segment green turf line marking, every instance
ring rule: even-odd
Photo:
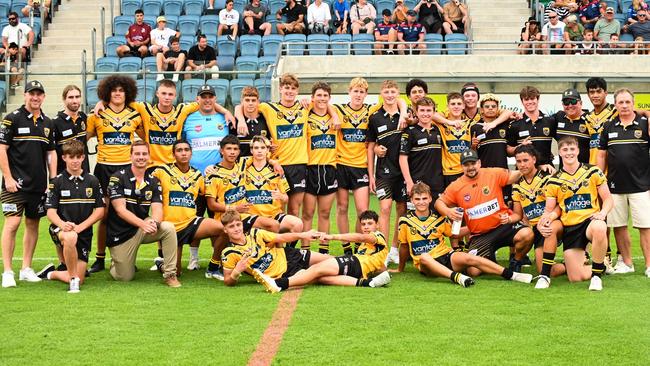
[[[302,293],[302,289],[297,289],[284,292],[281,298],[270,322],[260,340],[254,352],[251,356],[248,362],[247,366],[266,366],[271,365],[272,361],[278,350],[282,341],[283,336],[289,325],[293,314],[297,306],[300,297]]]

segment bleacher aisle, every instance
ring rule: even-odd
[[[531,14],[531,11],[526,0],[468,0],[473,36],[473,40],[490,42],[499,41],[514,42],[519,40],[521,28]],[[503,45],[474,45],[474,54],[489,53],[503,53],[503,51],[495,51],[481,50],[481,48],[494,48],[496,47],[512,49],[512,55],[516,52],[517,45],[513,44],[509,46]]]

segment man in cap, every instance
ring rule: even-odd
[[[578,140],[579,146],[579,153],[578,160],[582,163],[589,163],[590,153],[591,128],[587,119],[587,112],[583,111],[581,97],[579,93],[576,89],[567,89],[562,94],[562,102],[563,110],[545,118],[550,120],[549,124],[555,128],[555,131],[551,131],[551,135],[558,141],[563,137],[572,136]]]
[[[424,42],[425,32],[424,27],[416,21],[417,13],[413,10],[408,10],[406,13],[406,21],[399,25],[397,35],[398,41],[403,43],[398,44],[398,47],[400,54],[404,54],[404,49],[409,49],[411,54],[413,49],[419,49],[421,52],[426,49]]]
[[[150,34],[151,44],[149,50],[152,56],[156,56],[157,53],[162,52],[164,53],[168,51],[170,46],[170,39],[173,37],[180,38],[180,33],[170,28],[166,27],[167,22],[165,16],[159,16],[156,20],[157,24],[157,28],[152,30]]]
[[[615,10],[611,7],[607,7],[604,17],[600,18],[596,23],[594,27],[594,37],[598,40],[604,42],[609,42],[610,38],[612,34],[616,34],[620,35],[621,31],[621,26],[619,21],[615,17]]]
[[[395,52],[393,50],[396,44],[390,43],[385,44],[380,42],[395,42],[397,38],[398,25],[392,22],[391,13],[390,9],[384,9],[382,12],[382,22],[379,23],[375,29],[374,33],[375,37],[375,45],[374,43],[375,54],[382,54],[383,50],[387,47],[386,54],[392,54]]]

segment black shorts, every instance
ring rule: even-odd
[[[273,219],[277,221],[278,223],[282,223],[282,222],[287,215],[288,214],[282,213],[278,213]]]
[[[369,181],[367,168],[362,168],[352,167],[344,165],[338,164],[336,168],[337,179],[338,183],[338,187],[349,190],[356,190],[356,189],[369,186]]]
[[[587,237],[586,232],[591,220],[588,219],[577,225],[569,226],[565,226],[563,230],[562,241],[564,250],[573,249],[586,249],[586,248],[590,241]]]
[[[543,248],[544,242],[544,238],[535,225],[534,227],[532,227],[534,235],[534,238],[533,245],[535,249],[539,248]]]
[[[177,237],[177,244],[179,248],[186,244],[191,244],[193,241],[196,233],[201,223],[205,219],[202,217],[196,217],[189,225],[180,231],[176,233]]]
[[[2,212],[5,217],[20,217],[24,214],[26,218],[34,219],[38,219],[46,215],[45,204],[46,193],[39,193],[23,192],[19,191],[15,192],[10,192],[3,190],[0,194],[0,200],[2,203]]]
[[[198,217],[204,217],[206,212],[208,213],[208,217],[210,218],[214,218],[215,217],[215,213],[207,207],[207,200],[205,196],[198,196],[195,202],[196,208],[196,213]]]
[[[448,187],[448,186],[463,175],[463,173],[459,173],[461,174],[445,175],[443,176],[444,180],[444,188]]]
[[[76,246],[78,260],[88,263],[89,259],[89,254],[91,250],[92,236],[92,231],[88,234],[84,234],[78,235]],[[49,229],[49,233],[52,240],[56,247],[64,248],[58,236],[60,229],[54,225],[50,225]]]
[[[95,167],[93,175],[95,175],[99,181],[101,187],[105,197],[108,195],[107,187],[111,176],[121,170],[128,169],[130,168],[130,164],[118,165],[112,165],[97,163]]]
[[[250,215],[242,220],[243,226],[243,231],[248,234],[253,227],[258,217],[258,215]]]
[[[297,273],[298,271],[309,268],[309,264],[311,255],[311,251],[306,249],[298,249],[290,247],[286,247],[284,248],[287,265],[287,269],[281,277],[283,278],[287,278]]]
[[[451,257],[455,252],[454,253],[453,251],[435,258],[435,260],[439,263],[443,265],[447,268],[453,271],[452,263],[451,261]]]
[[[126,44],[129,48],[130,50],[130,54],[135,57],[141,57],[141,52],[140,54],[139,48],[142,46],[133,46]],[[147,53],[148,55],[148,52]]]
[[[480,235],[472,236],[468,244],[469,251],[475,250],[477,251],[476,255],[489,259],[496,262],[495,251],[500,248],[512,246],[514,242],[514,238],[517,232],[525,227],[525,226],[520,223],[510,224],[502,225],[486,233]]]
[[[222,35],[232,35],[234,31],[234,26],[236,25],[225,25],[224,23],[224,27],[222,31]]]
[[[406,186],[403,178],[400,174],[400,176],[391,178],[377,178],[376,183],[376,195],[379,200],[388,199],[392,199],[397,202],[406,202],[408,198],[406,190]]]
[[[455,33],[464,33],[464,28],[465,26],[461,19],[458,21],[453,21],[453,23],[457,26],[457,30],[453,32]]]
[[[290,187],[289,194],[296,193],[304,192],[306,187],[306,172],[307,168],[306,164],[294,164],[283,166],[285,177]]]
[[[510,207],[512,207],[512,185],[507,185],[502,188],[504,203]]]
[[[355,256],[335,256],[339,269],[338,275],[348,276],[353,277],[359,279],[364,277],[363,273],[359,259]]]
[[[305,192],[313,195],[320,196],[328,195],[334,193],[338,190],[336,167],[329,165],[309,165],[307,168],[307,175]]]

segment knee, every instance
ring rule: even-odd
[[[72,246],[76,246],[77,240],[78,240],[78,236],[76,232],[72,231],[68,232],[62,232],[59,236],[64,247]]]
[[[175,234],[175,228],[173,224],[169,222],[165,221],[164,221],[160,223],[160,225],[158,229],[159,230],[162,232],[167,234],[171,233]]]

